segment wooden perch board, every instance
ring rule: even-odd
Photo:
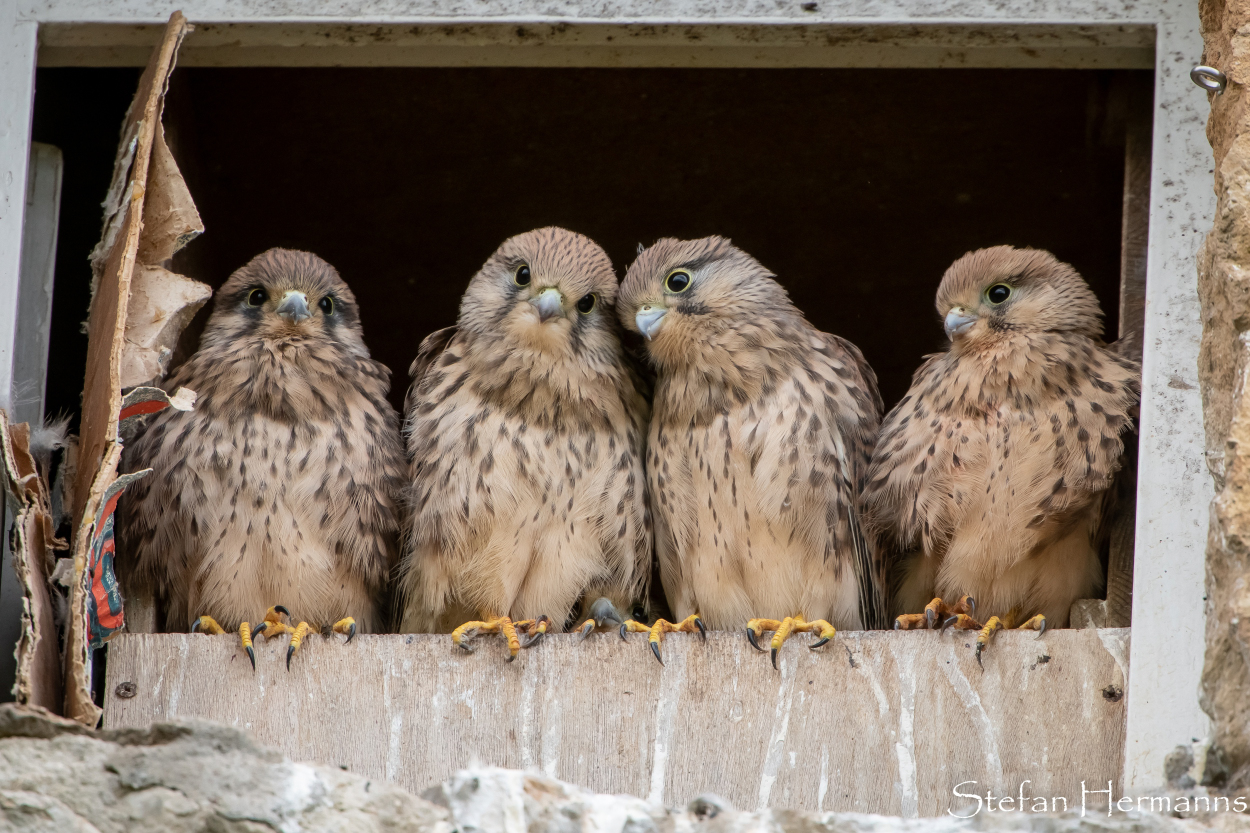
[[[979,669],[968,633],[894,632],[841,633],[821,651],[809,652],[810,636],[794,637],[783,647],[777,671],[738,634],[709,633],[706,645],[685,634],[670,635],[664,645],[665,667],[654,661],[641,634],[624,643],[614,634],[595,634],[579,645],[574,635],[555,635],[509,664],[501,640],[485,638],[472,656],[452,648],[449,636],[360,636],[349,645],[312,636],[287,672],[284,666],[287,639],[257,644],[255,674],[234,635],[120,634],[109,645],[105,727],[143,727],[154,721],[198,717],[238,726],[295,759],[336,765],[419,792],[472,762],[536,770],[605,793],[628,793],[679,806],[702,792],[715,792],[742,810],[765,806],[914,815],[946,815],[954,787],[1014,793],[1025,779],[1029,795],[1081,797],[1081,781],[1099,786],[1121,779],[1129,630],[1054,630],[1035,642],[1032,633],[1001,632]]]

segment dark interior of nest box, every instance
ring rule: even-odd
[[[552,223],[580,231],[602,244],[622,274],[641,244],[666,236],[727,235],[771,269],[814,324],[858,343],[877,373],[887,407],[902,396],[923,355],[944,348],[944,336],[932,299],[945,267],[969,249],[1004,243],[1047,248],[1082,272],[1102,301],[1109,341],[1117,331],[1126,119],[1134,106],[1149,108],[1149,71],[765,69],[178,69],[173,75],[165,113],[166,133],[203,218],[207,232],[175,257],[174,269],[216,287],[252,256],[272,246],[308,249],[335,265],[357,294],[369,348],[394,371],[392,402],[402,403],[408,366],[425,334],[454,322],[466,282],[500,242],[512,234]],[[89,274],[86,256],[96,241],[120,125],[139,75],[136,69],[39,69],[33,138],[62,147],[65,161],[47,411],[76,413],[84,373]],[[194,346],[205,311],[183,341]]]
[[[1013,70],[388,68],[368,69],[178,68],[173,75],[164,118],[169,141],[201,213],[207,231],[174,258],[174,269],[216,287],[252,256],[274,245],[312,250],[334,264],[358,295],[367,345],[393,372],[392,402],[402,403],[408,366],[425,334],[454,322],[466,282],[504,238],[549,223],[580,231],[601,243],[623,275],[638,246],[666,236],[726,235],[771,268],[815,326],[855,341],[875,368],[887,407],[902,397],[921,358],[946,344],[933,298],[944,268],[969,249],[1004,243],[1047,248],[1082,272],[1102,301],[1110,341],[1117,331],[1126,122],[1133,107],[1150,108],[1150,71]],[[90,250],[100,232],[100,203],[107,188],[122,117],[136,86],[138,69],[39,69],[33,138],[62,148],[65,160],[47,410],[76,413],[84,374]],[[205,310],[183,340],[194,346]]]

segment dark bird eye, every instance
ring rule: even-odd
[[[987,291],[986,296],[991,303],[996,305],[1001,304],[1009,298],[1012,292],[1011,287],[1005,284],[996,284]]]
[[[268,295],[266,291],[258,288],[251,291],[248,297],[248,304],[253,307],[260,306],[268,300]]]
[[[594,309],[596,302],[596,295],[592,293],[584,296],[577,302],[577,309],[582,314],[588,314]]]
[[[673,293],[680,293],[688,289],[691,283],[691,275],[687,272],[680,269],[669,274],[665,281],[665,286],[667,290]]]
[[[319,307],[325,315],[332,315],[334,311],[335,307],[334,299],[330,296],[324,296],[319,303]]]
[[[515,283],[519,286],[528,286],[531,282],[531,275],[529,266],[526,264],[521,264],[517,269],[514,276]]]

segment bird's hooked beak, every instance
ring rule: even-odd
[[[543,290],[529,302],[535,307],[539,315],[540,322],[545,322],[554,317],[563,314],[563,297],[559,290],[551,286]]]
[[[277,314],[287,319],[293,324],[297,324],[311,317],[307,302],[307,298],[304,293],[296,290],[288,290],[276,310]]]
[[[649,341],[658,330],[668,310],[648,304],[641,307],[636,315],[636,323],[640,331]]]
[[[946,314],[944,322],[944,328],[948,338],[953,340],[955,336],[964,334],[977,322],[978,317],[962,307],[954,307]]]

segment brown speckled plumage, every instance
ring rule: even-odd
[[[370,357],[363,340],[354,296],[331,266],[310,253],[273,248],[238,270],[220,289],[198,351],[164,383],[170,391],[182,385],[199,393],[194,412],[164,410],[124,453],[127,471],[152,466],[153,473],[129,488],[121,503],[122,580],[148,586],[164,606],[167,629],[186,630],[198,615],[210,615],[228,629],[261,618],[271,604],[286,605],[295,620],[321,626],[351,615],[364,632],[382,630],[386,584],[397,555],[403,458],[398,416],[386,400],[390,371]],[[275,309],[289,290],[304,292],[311,317],[295,323],[276,314]],[[257,307],[248,303],[254,289],[266,290],[269,299]],[[329,295],[334,306],[329,315],[317,305]]]
[[[462,302],[458,324],[427,337],[413,366],[405,424],[411,469],[411,519],[404,546],[402,630],[446,633],[467,620],[500,615],[518,619],[549,615],[558,628],[604,595],[624,614],[646,597],[652,554],[652,533],[643,477],[643,449],[649,408],[621,346],[614,311],[617,283],[609,258],[592,240],[562,229],[544,228],[511,238],[500,247],[472,279]],[[562,293],[562,308],[543,323],[531,299],[552,286]],[[594,293],[596,306],[586,315],[575,309],[578,300]],[[530,284],[519,287],[514,276],[523,263],[530,269]]]
[[[665,592],[678,620],[697,612],[709,628],[738,629],[753,617],[823,619],[842,629],[882,625],[881,564],[860,534],[854,508],[882,411],[875,376],[854,344],[812,328],[765,267],[721,237],[690,241],[664,239],[641,253],[622,282],[619,309],[624,326],[642,332],[635,316],[646,307],[666,310],[646,346],[658,373],[648,448],[647,469],[656,521],[656,545]],[[690,287],[678,293],[665,289],[666,276],[679,267],[690,273]]]
[[[866,514],[894,552],[895,613],[917,613],[935,595],[951,601],[966,593],[975,597],[979,618],[1015,612],[1017,621],[1042,612],[1051,626],[1066,626],[1072,601],[1097,595],[1104,581],[1098,550],[1101,523],[1139,397],[1138,366],[1102,343],[1101,311],[1096,298],[1076,271],[1044,251],[999,246],[966,254],[947,270],[936,297],[940,316],[958,308],[977,320],[955,336],[950,351],[928,357],[915,375],[909,394],[886,416],[864,495]],[[1010,286],[1010,297],[1000,304],[992,304],[986,292],[999,283]]]

